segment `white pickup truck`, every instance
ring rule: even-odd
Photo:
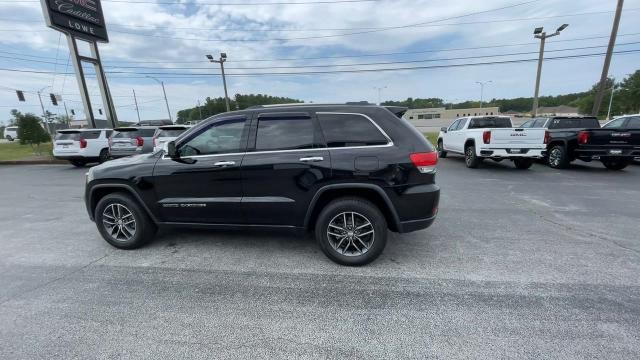
[[[485,157],[497,161],[510,158],[518,169],[528,169],[535,159],[543,158],[546,154],[548,135],[545,129],[529,128],[514,128],[509,117],[497,116],[475,116],[456,119],[448,128],[442,128],[438,138],[438,151],[441,158],[446,157],[448,152],[464,154],[466,166],[470,168],[477,168]]]

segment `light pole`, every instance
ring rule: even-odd
[[[152,79],[161,84],[162,89],[165,102],[169,118],[170,121],[173,122],[171,112],[169,106],[165,89],[163,80],[161,81],[154,77],[146,75],[145,77]]]
[[[139,124],[141,120],[140,117],[139,109],[135,92],[135,89],[132,89],[133,93],[135,107],[137,114],[138,122]]]
[[[46,86],[37,91],[38,96],[42,111],[43,116],[43,120],[45,123],[47,127],[47,131],[51,134],[51,130],[49,122],[47,116],[41,97],[41,93],[46,89],[52,87],[50,86]]]
[[[221,72],[223,81],[225,96],[226,109],[228,113],[230,110],[229,99],[227,91],[226,79],[224,71],[224,65],[223,65],[227,58],[227,57],[226,53],[221,53],[220,56],[219,60],[215,60],[212,55],[206,55],[207,59],[209,59],[210,62],[215,63],[219,63],[221,67]]]
[[[387,86],[379,87],[374,86],[373,88],[377,90],[378,94],[378,105],[381,105],[381,92],[382,90],[387,88]]]
[[[539,89],[541,74],[545,43],[547,38],[553,37],[559,35],[565,28],[569,26],[568,24],[562,24],[553,34],[548,34],[543,31],[543,27],[539,27],[535,28],[533,33],[534,37],[541,40],[538,65],[534,98],[532,111],[535,118],[537,116],[538,106],[538,101]]]
[[[493,83],[492,82],[492,80],[481,82],[483,81],[476,81],[476,83],[480,85],[480,109],[482,109],[483,103],[483,92],[485,84]]]

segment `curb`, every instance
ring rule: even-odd
[[[68,164],[68,162],[63,160],[57,160],[53,159],[51,160],[14,160],[0,161],[0,165],[51,165]]]

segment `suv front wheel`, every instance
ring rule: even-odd
[[[382,252],[386,244],[387,234],[387,223],[383,214],[373,203],[361,198],[350,197],[337,199],[329,203],[321,212],[317,220],[315,228],[315,236],[323,252],[332,260],[342,265],[357,266],[368,264],[377,258]]]
[[[132,249],[140,247],[152,239],[156,232],[156,226],[139,204],[128,195],[123,193],[113,193],[105,196],[98,203],[95,209],[94,218],[99,231],[103,238],[110,244],[115,247],[122,249]]]

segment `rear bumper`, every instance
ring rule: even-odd
[[[436,215],[432,215],[434,216],[428,218],[415,220],[405,221],[400,223],[398,231],[400,233],[406,233],[420,230],[428,228],[435,221]]]
[[[86,161],[97,160],[100,158],[96,157],[91,157],[80,155],[54,155],[54,158],[60,160],[78,160],[78,161],[82,160]]]
[[[575,154],[578,159],[587,160],[624,159],[632,160],[640,158],[640,148],[624,148],[606,147],[608,148],[588,149],[576,149]]]
[[[520,158],[542,158],[546,156],[546,149],[542,148],[533,149],[529,148],[482,148],[478,155],[485,158],[517,159]]]
[[[396,193],[392,198],[393,203],[399,219],[396,230],[400,233],[407,233],[427,228],[433,223],[437,215],[439,205],[440,189],[436,184],[425,184],[410,187],[400,194]]]

